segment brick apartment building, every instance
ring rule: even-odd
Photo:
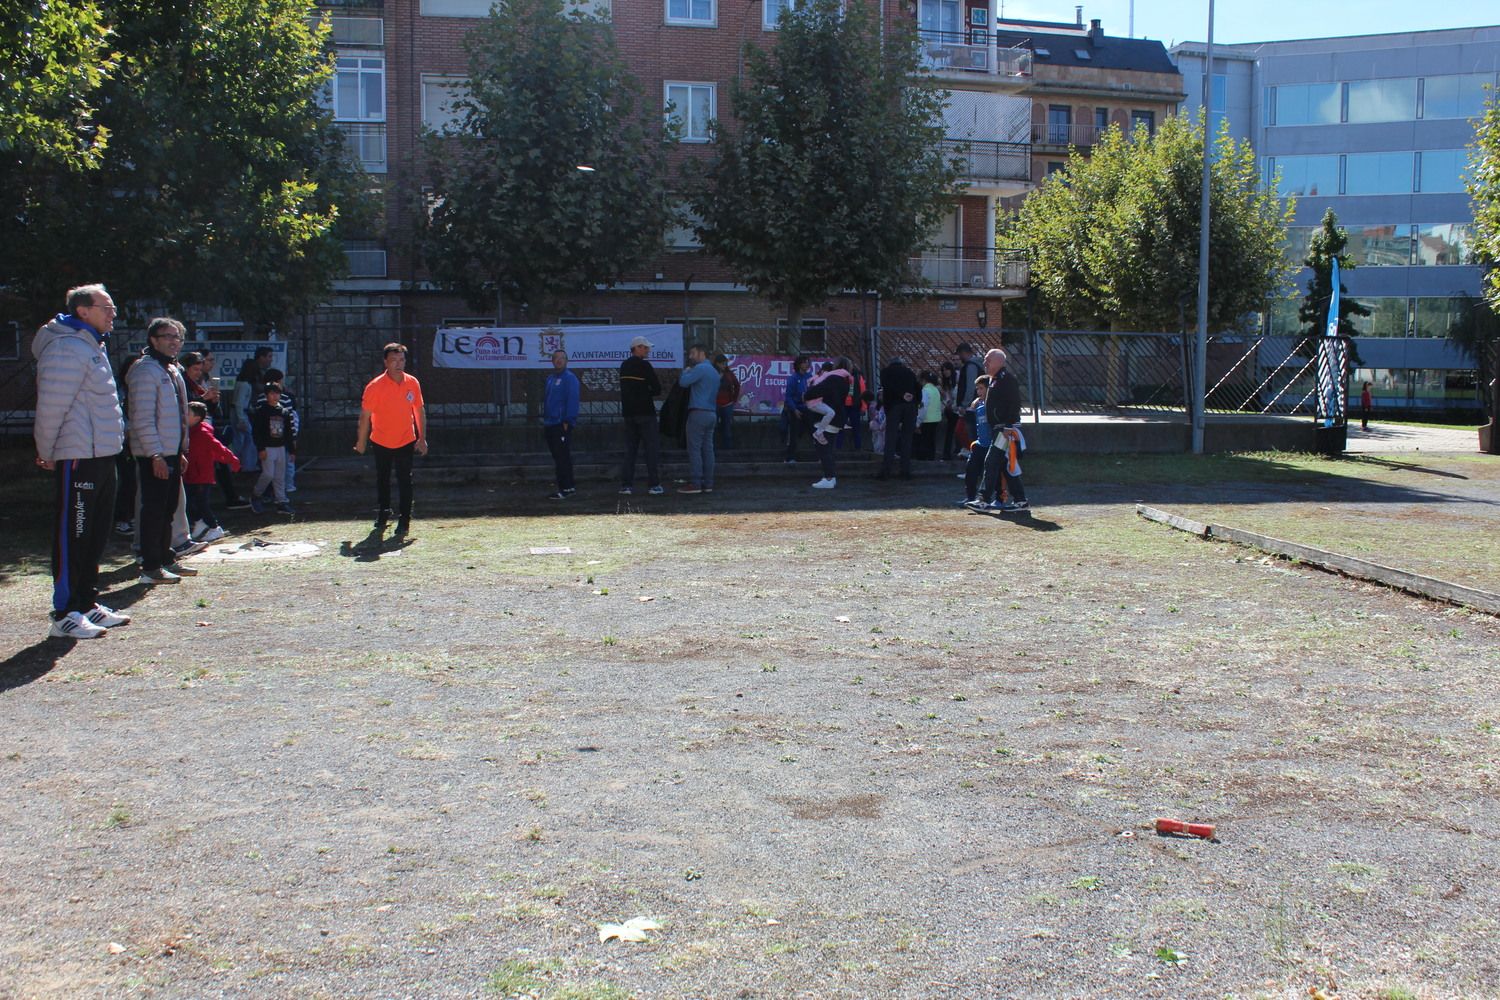
[[[327,307],[312,318],[319,355],[316,395],[335,395],[337,381],[362,371],[368,360],[360,356],[388,331],[418,345],[437,325],[485,323],[494,317],[475,314],[461,299],[433,288],[415,252],[414,210],[424,179],[416,173],[422,133],[451,121],[450,99],[467,75],[463,36],[490,8],[491,0],[324,0],[339,58],[334,91],[334,114],[384,199],[383,228],[347,244],[350,272]],[[917,22],[923,61],[950,92],[945,143],[963,163],[965,186],[933,239],[935,246],[911,264],[932,293],[915,301],[883,302],[856,295],[838,295],[804,314],[804,346],[854,351],[859,343],[848,332],[873,326],[962,329],[1000,325],[1003,301],[1023,295],[1025,267],[995,250],[995,229],[1001,201],[1033,188],[1031,101],[1022,94],[1030,86],[1034,54],[1023,40],[995,31],[998,0],[919,0],[914,4],[875,0],[887,27]],[[650,105],[677,108],[682,137],[673,159],[708,156],[707,121],[714,117],[734,127],[729,91],[745,44],[770,45],[783,0],[743,4],[705,0],[589,0],[590,9],[611,19],[618,46]],[[664,232],[662,250],[636,273],[608,290],[577,296],[524,319],[530,323],[688,323],[693,336],[721,349],[777,350],[779,311],[735,282],[729,268],[699,248],[689,229]],[[474,402],[491,399],[490,380],[468,373],[443,373],[435,396]]]

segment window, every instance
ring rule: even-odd
[[[1138,128],[1144,127],[1148,133],[1154,133],[1155,121],[1155,114],[1151,111],[1133,110],[1131,113],[1131,129],[1133,133]]]
[[[799,346],[801,352],[819,354],[827,351],[827,320],[804,318],[801,322],[801,333]],[[782,353],[792,353],[787,319],[783,317],[777,320],[778,336],[778,350]]]
[[[1416,119],[1416,78],[1400,78],[1396,79],[1356,81],[1347,83],[1347,123],[1371,122],[1405,121]]]
[[[924,34],[953,34],[961,31],[962,19],[961,4],[956,0],[920,0],[918,15],[919,30]]]
[[[1407,336],[1409,324],[1409,300],[1405,297],[1357,297],[1356,301],[1369,310],[1371,315],[1364,317],[1354,317],[1353,321],[1360,336],[1388,338],[1402,338]]]
[[[1047,118],[1047,143],[1057,145],[1066,145],[1072,141],[1072,107],[1052,105],[1048,107]]]
[[[797,0],[763,0],[763,27],[767,30],[776,30],[782,10],[795,10],[797,6]]]
[[[664,244],[669,251],[688,251],[701,249],[702,243],[695,233],[694,226],[702,224],[702,217],[691,211],[685,202],[675,202],[670,206],[671,218],[665,231]]]
[[[668,121],[674,123],[679,131],[679,140],[685,142],[708,142],[710,138],[710,123],[715,115],[716,85],[709,84],[668,82],[665,86],[666,117]]]
[[[566,316],[560,316],[558,320],[558,326],[608,326],[613,325],[612,317]]]
[[[1288,227],[1284,248],[1285,257],[1299,266],[1302,266],[1309,253],[1311,236],[1318,227]]]
[[[0,326],[0,360],[15,361],[21,359],[21,329],[18,321],[10,321]]]
[[[432,16],[471,17],[485,17],[489,15],[493,0],[421,0],[420,10],[423,15]]]
[[[1292,194],[1300,196],[1330,196],[1339,194],[1339,157],[1335,155],[1293,156],[1268,158],[1271,178],[1279,171],[1280,177],[1278,192],[1282,195]]]
[[[711,351],[716,350],[716,319],[711,317],[692,317],[668,316],[661,321],[667,324],[683,324],[684,347],[697,343],[702,344]]]
[[[1467,168],[1467,150],[1426,150],[1418,153],[1419,169],[1417,190],[1423,193],[1461,193],[1465,192],[1464,175]]]
[[[1268,335],[1275,337],[1287,337],[1299,335],[1302,331],[1298,314],[1301,302],[1300,298],[1276,298],[1271,300],[1268,318]]]
[[[384,44],[384,20],[379,17],[365,17],[338,15],[331,15],[329,19],[331,40],[338,47],[359,47],[382,48]]]
[[[334,87],[334,114],[337,121],[385,121],[384,88],[384,61],[382,57],[340,55],[337,59]]]
[[[1423,90],[1421,114],[1423,118],[1432,119],[1477,117],[1482,113],[1487,94],[1484,87],[1494,83],[1494,74],[1472,74],[1428,77],[1423,81]]]
[[[612,5],[611,0],[564,0],[565,13],[577,18],[592,18],[607,22],[612,20]]]
[[[666,23],[673,24],[711,26],[715,24],[716,18],[715,0],[666,0]]]
[[[347,264],[347,276],[351,278],[385,278],[387,273],[386,253],[377,240],[358,240],[350,239],[342,242]]]
[[[1222,114],[1226,111],[1227,101],[1227,76],[1223,74],[1214,74],[1211,81],[1209,111]]]
[[[1049,177],[1054,174],[1064,172],[1066,168],[1066,163],[1059,161],[1048,161],[1046,167],[1046,173]]]
[[[1409,224],[1391,225],[1345,226],[1348,243],[1346,251],[1358,266],[1365,267],[1408,266],[1411,260],[1411,237]]]
[[[1416,226],[1416,245],[1415,264],[1427,266],[1459,265],[1473,263],[1473,230],[1471,225],[1449,223],[1445,224],[1420,224]]]
[[[467,78],[454,76],[422,75],[421,80],[422,118],[424,127],[438,133],[452,133],[462,130],[462,116],[453,106],[453,102],[466,94]]]
[[[1341,89],[1339,85],[1331,83],[1271,87],[1271,115],[1268,124],[1281,126],[1338,123],[1341,119]]]
[[[1345,174],[1344,193],[1348,195],[1366,195],[1410,193],[1413,189],[1413,153],[1404,152],[1394,152],[1347,154],[1345,158]]]
[[[1429,338],[1447,338],[1456,330],[1465,330],[1472,322],[1476,299],[1460,296],[1446,297],[1419,297],[1414,300],[1414,336]]]
[[[1097,133],[1101,134],[1109,128],[1109,110],[1106,108],[1096,108],[1094,112],[1094,127]]]

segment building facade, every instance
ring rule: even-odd
[[[1287,253],[1298,262],[1305,256],[1308,239],[1330,207],[1349,236],[1348,251],[1358,266],[1343,273],[1343,285],[1372,315],[1355,320],[1361,366],[1354,372],[1354,386],[1369,380],[1377,407],[1405,411],[1472,411],[1481,404],[1475,359],[1447,338],[1457,326],[1485,321],[1479,302],[1482,271],[1472,258],[1473,213],[1463,182],[1474,123],[1500,72],[1500,26],[1215,46],[1209,108],[1214,125],[1225,119],[1233,136],[1251,142],[1261,160],[1265,182],[1297,200]],[[1297,312],[1311,272],[1304,269],[1296,277],[1298,297],[1269,302],[1263,321],[1266,335],[1292,339],[1298,334]],[[1206,48],[1200,43],[1185,43],[1172,49],[1186,85],[1185,110],[1201,106]]]

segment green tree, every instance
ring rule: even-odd
[[[1129,136],[1111,128],[1087,158],[1074,151],[1065,170],[1055,173],[1023,205],[1012,236],[1029,254],[1032,280],[1051,312],[1073,323],[1117,330],[1164,330],[1196,326],[1203,126],[1185,115],[1166,118],[1153,136],[1142,127]],[[1282,244],[1295,206],[1263,188],[1251,145],[1234,141],[1225,129],[1217,139],[1210,180],[1209,331],[1237,329],[1246,315],[1263,310],[1266,297],[1285,294],[1295,265],[1285,259]]]
[[[306,3],[294,0],[99,0],[120,56],[118,70],[99,87],[97,120],[110,132],[110,145],[94,171],[70,171],[37,156],[0,163],[0,187],[17,206],[0,221],[0,280],[38,310],[55,308],[60,288],[81,280],[106,280],[121,301],[179,310],[190,304],[230,307],[251,323],[281,321],[319,302],[345,267],[337,223],[365,210],[367,182],[344,148],[344,138],[321,103],[333,66],[324,28],[308,22]]]
[[[884,41],[871,3],[813,0],[784,7],[772,49],[745,47],[745,81],[736,80],[730,92],[737,129],[715,125],[713,157],[700,171],[690,171],[691,205],[701,222],[696,228],[705,248],[725,260],[743,284],[786,310],[794,352],[804,309],[846,288],[894,296],[910,283],[909,264],[952,201],[958,173],[941,146],[943,94],[920,71],[915,36],[909,31],[887,31]]]
[[[1470,310],[1474,321],[1458,325],[1450,334],[1469,350],[1481,374],[1481,382],[1487,382],[1490,417],[1489,452],[1500,455],[1500,384],[1500,332],[1495,313],[1500,312],[1500,98],[1492,92],[1476,127],[1475,140],[1470,146],[1469,173],[1466,182],[1475,218],[1475,257],[1485,266],[1484,293],[1485,306]]]
[[[0,7],[0,153],[12,156],[39,156],[75,169],[96,166],[107,143],[108,130],[94,123],[92,97],[117,64],[108,46],[109,31],[96,2],[82,0],[66,4],[41,0],[11,0]]]
[[[1332,262],[1337,259],[1341,272],[1353,269],[1358,265],[1345,251],[1348,241],[1346,231],[1337,225],[1337,216],[1330,207],[1325,212],[1319,229],[1311,234],[1307,256],[1301,263],[1312,271],[1306,294],[1299,305],[1298,316],[1303,336],[1310,340],[1302,349],[1303,355],[1311,357],[1316,351],[1316,341],[1325,335],[1332,292],[1331,282]],[[1351,317],[1370,317],[1370,310],[1351,298],[1341,280],[1339,302],[1338,331],[1341,337],[1354,337],[1360,335]],[[1358,353],[1351,342],[1351,364],[1359,363]]]
[[[660,247],[666,220],[666,149],[661,118],[644,108],[638,83],[627,71],[609,24],[556,0],[507,0],[468,33],[469,81],[453,104],[460,117],[456,134],[428,138],[432,183],[424,245],[425,259],[434,278],[483,310],[505,301],[538,309],[557,297],[612,283]]]

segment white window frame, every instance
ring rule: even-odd
[[[488,16],[492,5],[491,0],[420,0],[420,13],[425,16],[455,17],[462,18],[480,18]]]
[[[718,0],[709,0],[711,7],[710,16],[706,19],[699,19],[691,17],[674,17],[671,13],[671,6],[674,0],[663,0],[664,20],[666,24],[676,26],[717,27]],[[690,12],[693,0],[682,0],[687,6]]]
[[[378,71],[372,67],[362,65],[352,69],[337,67],[334,78],[331,82],[330,102],[336,122],[381,123],[386,122],[386,107],[388,103],[386,92],[386,62],[383,55],[375,55],[365,52],[341,52],[336,56],[339,61],[347,59],[358,60],[362,63],[379,63]],[[376,115],[366,113],[350,115],[341,113],[338,101],[338,91],[339,75],[353,72],[360,81],[356,91],[360,96],[360,102],[365,91],[363,77],[378,74],[380,79],[381,111]]]
[[[702,249],[703,244],[694,231],[694,224],[702,224],[702,219],[693,212],[684,200],[673,200],[670,207],[674,218],[681,217],[683,223],[669,222],[664,233],[663,243],[666,250],[672,253],[684,253],[697,251]]]
[[[707,143],[712,140],[708,132],[708,122],[703,122],[703,135],[697,138],[691,134],[691,121],[683,116],[683,111],[692,112],[693,88],[706,88],[709,92],[709,122],[717,118],[717,85],[711,82],[668,80],[663,82],[663,104],[666,121],[676,120],[682,128],[678,141],[685,143]],[[672,104],[671,91],[673,87],[688,87],[686,108],[679,106],[675,111],[665,110]]]
[[[763,30],[772,31],[778,30],[778,20],[780,9],[785,8],[796,10],[802,0],[763,0],[762,6],[763,14]]]
[[[432,106],[436,95],[429,93],[429,88],[442,87],[450,92],[450,100],[462,96],[468,82],[467,75],[435,74],[421,74],[420,81],[421,107],[421,118],[424,128],[442,134],[452,134],[458,130],[457,126],[461,117],[450,111],[440,127],[434,126],[433,119],[440,109]]]

